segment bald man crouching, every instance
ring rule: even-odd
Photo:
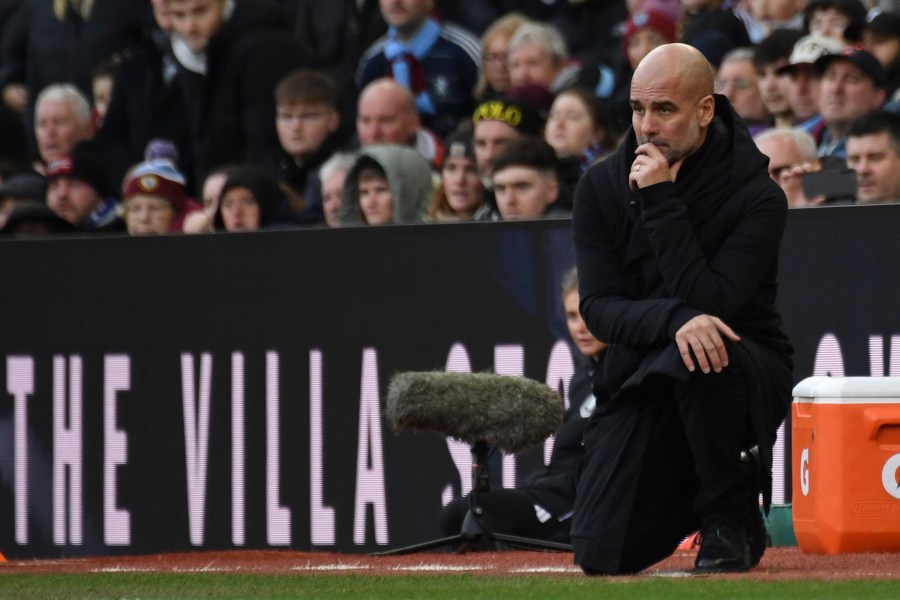
[[[668,44],[651,51],[636,68],[631,84],[632,128],[614,155],[590,169],[578,184],[572,219],[583,317],[593,336],[611,342],[594,379],[598,407],[584,434],[586,456],[580,468],[571,534],[577,563],[588,574],[636,573],[672,554],[682,539],[699,529],[702,538],[693,573],[741,572],[756,566],[765,551],[766,535],[757,500],[761,491],[767,508],[770,501],[772,451],[777,429],[791,403],[792,347],[782,330],[776,303],[778,250],[787,214],[786,196],[767,173],[767,162],[724,96],[713,94],[713,72],[704,57],[690,45]]]

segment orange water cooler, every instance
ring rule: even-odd
[[[792,444],[793,524],[798,544],[803,551],[822,554],[853,552],[900,552],[900,377],[811,377],[799,383],[793,390],[792,425]]]

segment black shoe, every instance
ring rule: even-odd
[[[746,523],[747,536],[750,558],[750,568],[757,567],[768,546],[768,535],[764,521],[756,501],[754,499],[749,519]]]
[[[758,565],[768,545],[768,535],[757,498],[755,494],[749,501],[748,513],[744,524],[746,529],[750,553],[750,562],[751,568]],[[752,465],[756,475],[757,482],[759,482],[762,466],[757,445],[741,453],[741,460]]]
[[[745,572],[751,568],[750,548],[747,542],[747,535],[743,526],[732,527],[720,521],[711,521],[701,529],[701,543],[693,570],[693,574],[708,574]]]

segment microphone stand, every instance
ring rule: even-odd
[[[494,532],[484,522],[484,510],[479,501],[480,495],[490,491],[490,476],[488,460],[490,453],[489,445],[484,441],[477,441],[470,449],[473,458],[472,473],[472,490],[468,497],[468,510],[458,534],[387,551],[371,553],[371,556],[394,556],[424,551],[448,545],[462,543],[457,553],[465,553],[481,540],[486,539],[492,543],[503,542],[512,547],[528,550],[543,550],[571,552],[573,547],[569,544]]]

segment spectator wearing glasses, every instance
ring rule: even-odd
[[[341,123],[335,83],[328,77],[319,73],[303,69],[290,74],[279,83],[275,90],[276,113],[275,124],[281,150],[271,173],[290,191],[291,208],[301,224],[317,224],[323,221],[323,207],[321,184],[318,175],[318,170],[325,160],[342,146]]]
[[[507,61],[507,49],[510,41],[518,29],[529,21],[525,16],[514,12],[497,19],[484,33],[481,38],[481,68],[473,96],[480,102],[497,95],[506,93],[511,87],[511,81]]]
[[[753,50],[749,48],[737,48],[724,56],[715,81],[715,91],[726,96],[739,116],[750,131],[751,135],[771,127],[772,121],[761,94],[753,60]]]
[[[174,232],[181,232],[185,215],[202,208],[185,194],[185,178],[168,159],[155,159],[140,163],[131,170],[130,177],[125,186],[122,208],[127,231],[132,236],[156,235]]]

